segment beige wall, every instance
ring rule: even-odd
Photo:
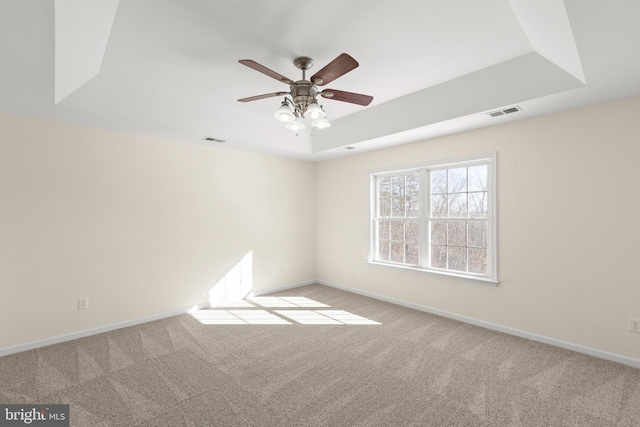
[[[176,310],[206,301],[209,289],[251,251],[254,287],[260,292],[317,279],[330,283],[622,355],[640,358],[640,335],[627,332],[628,316],[640,317],[640,285],[635,268],[640,258],[639,194],[640,160],[640,96],[620,101],[313,164],[305,162],[231,150],[158,140],[0,113],[0,349]],[[368,172],[376,168],[455,158],[496,151],[498,155],[498,267],[501,284],[493,286],[473,281],[366,264],[368,227]],[[77,298],[90,297],[90,309],[77,311]]]
[[[317,165],[316,271],[318,280],[516,329],[640,359],[640,335],[628,332],[629,316],[640,318],[640,280],[637,268],[640,261],[640,191],[640,96],[615,102],[516,122],[407,145],[322,162]],[[494,286],[470,280],[366,264],[368,248],[369,171],[376,168],[442,160],[497,151],[499,286]],[[356,274],[361,267],[364,275]]]
[[[258,292],[315,279],[315,165],[311,163],[220,148],[165,141],[0,113],[0,349],[30,342],[181,309],[207,300],[208,289],[228,273],[238,261],[252,251],[253,283]],[[89,297],[89,310],[77,311],[77,298]]]

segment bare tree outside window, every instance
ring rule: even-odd
[[[431,240],[430,245],[431,267],[464,272],[487,274],[487,226],[486,221],[488,205],[488,165],[476,165],[474,166],[435,170],[429,171],[432,204],[429,221]]]
[[[419,173],[413,172],[379,177],[376,181],[377,185],[378,203],[376,209],[376,217],[378,234],[377,239],[378,255],[380,260],[409,265],[418,265],[419,255],[419,224],[418,220],[420,207],[419,202]]]

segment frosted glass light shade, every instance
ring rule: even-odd
[[[293,131],[297,131],[305,128],[305,125],[298,119],[296,119],[287,123],[286,123],[285,127]]]
[[[313,120],[311,124],[312,126],[317,128],[319,129],[323,129],[331,126],[331,123],[325,118],[318,118],[320,119]]]
[[[278,109],[274,114],[274,118],[279,121],[284,122],[289,122],[294,120],[295,116],[291,108],[286,102],[282,102],[281,106]]]
[[[315,101],[314,101],[310,103],[305,112],[304,115],[305,118],[308,118],[313,120],[325,117],[325,113],[319,104]]]

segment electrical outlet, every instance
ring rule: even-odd
[[[78,301],[78,310],[83,310],[88,309],[88,298],[84,297],[86,298],[79,298]]]
[[[634,318],[629,318],[629,331],[633,332],[640,333],[640,319]]]

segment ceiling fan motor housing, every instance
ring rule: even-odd
[[[310,103],[314,101],[317,95],[318,91],[317,87],[308,80],[300,80],[291,85],[291,95],[293,99],[296,110],[302,117]]]

